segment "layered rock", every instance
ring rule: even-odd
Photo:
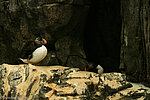
[[[109,100],[126,99],[142,99],[140,100],[148,99],[150,96],[150,88],[144,87],[143,85],[139,84],[131,83],[126,81],[126,77],[124,74],[118,73],[104,73],[100,75],[92,72],[89,72],[81,71],[77,68],[73,68],[61,66],[45,66],[23,65],[12,65],[4,64],[0,66],[0,98],[7,99],[14,99],[39,100],[43,99],[56,100],[61,100],[59,99],[66,100],[81,100],[85,99],[90,100],[97,99],[95,100],[105,99]]]

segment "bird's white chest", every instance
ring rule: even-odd
[[[32,58],[30,60],[31,63],[38,63],[39,62],[45,58],[47,54],[47,49],[43,44],[42,46],[36,49],[32,54]]]

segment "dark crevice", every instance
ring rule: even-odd
[[[18,77],[13,79],[14,80],[18,80],[22,78],[22,76]]]
[[[121,42],[120,38],[121,32],[121,23],[120,4],[120,0],[115,1],[113,0],[91,0],[91,5],[89,13],[87,20],[86,28],[85,29],[84,48],[88,61],[93,62],[97,64],[99,64],[103,67],[105,72],[108,72],[119,71],[120,59],[120,54]]]

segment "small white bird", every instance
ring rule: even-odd
[[[47,53],[47,48],[43,45],[47,43],[48,42],[44,39],[39,37],[37,38],[36,38],[34,42],[32,40],[32,42],[27,44],[27,47],[26,45],[24,51],[25,51],[24,55],[26,55],[24,57],[26,56],[25,60],[24,58],[19,58],[21,60],[25,63],[35,64],[41,61],[46,57]]]
[[[98,74],[102,74],[104,71],[104,70],[99,64],[96,68],[98,69]]]

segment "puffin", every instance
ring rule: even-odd
[[[44,38],[38,37],[33,41],[30,41],[25,45],[23,49],[23,53],[22,58],[18,58],[23,62],[29,64],[36,64],[43,60],[46,56],[47,54],[47,49],[45,45],[46,43],[47,45],[47,42]]]

